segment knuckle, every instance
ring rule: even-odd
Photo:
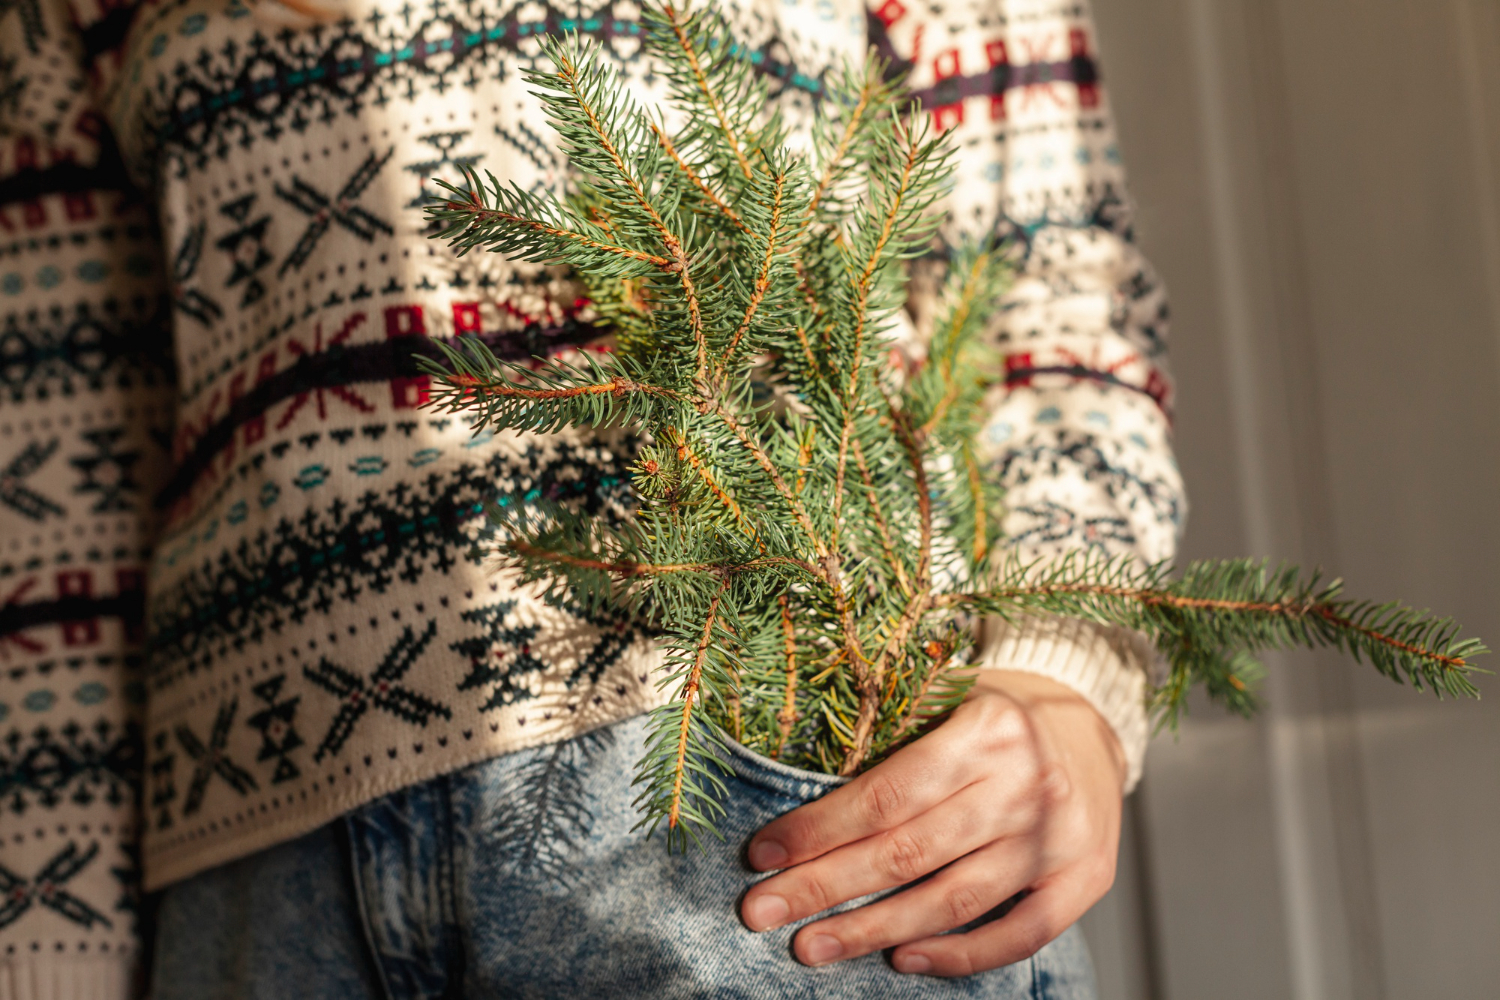
[[[1040,922],[1027,922],[1016,930],[1016,961],[1028,960],[1042,950],[1056,935],[1048,924]]]
[[[981,749],[993,753],[1024,751],[1033,752],[1037,744],[1035,728],[1029,714],[1021,707],[1013,702],[997,700],[986,701],[976,720],[979,729]]]
[[[966,946],[958,949],[948,957],[944,971],[948,975],[956,977],[966,977],[972,975],[981,970],[980,965],[970,947]]]
[[[1038,764],[1035,781],[1038,794],[1043,802],[1050,805],[1056,805],[1064,802],[1071,796],[1072,784],[1066,769],[1055,763],[1047,762]]]
[[[866,818],[873,825],[882,828],[892,824],[902,815],[910,796],[910,791],[904,782],[887,776],[873,773],[862,799],[862,808]]]
[[[903,831],[894,831],[884,836],[880,851],[880,863],[885,873],[897,882],[906,883],[926,873],[927,849],[919,838]]]
[[[947,890],[942,900],[945,916],[949,924],[949,929],[960,926],[982,915],[987,909],[984,899],[974,886],[960,885]]]
[[[793,860],[819,855],[825,848],[825,843],[828,839],[827,824],[821,816],[801,815],[795,813],[782,819],[784,825],[772,834],[763,831],[762,835],[779,843]]]
[[[827,884],[821,878],[813,877],[807,879],[802,883],[799,894],[806,908],[798,908],[803,910],[803,915],[821,912],[836,904],[833,895]]]
[[[1024,713],[1016,702],[1008,698],[987,698],[976,702],[973,718],[974,724],[980,727],[987,732],[992,733],[1015,725],[1017,717],[1024,717]]]

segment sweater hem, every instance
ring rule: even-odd
[[[305,835],[382,796],[523,749],[573,739],[600,728],[632,718],[649,710],[649,705],[632,706],[616,716],[596,718],[587,728],[550,730],[522,740],[507,739],[502,747],[493,744],[474,747],[468,752],[434,756],[417,766],[381,769],[378,778],[350,782],[337,792],[317,796],[319,808],[302,810],[260,824],[207,845],[165,852],[154,858],[147,847],[143,860],[145,870],[144,889],[156,892],[208,870]]]
[[[138,967],[138,957],[132,953],[104,955],[64,955],[43,953],[0,958],[0,997],[4,1000],[129,1000],[133,996]]]

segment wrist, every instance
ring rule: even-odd
[[[1114,728],[1092,703],[1073,687],[1045,675],[1018,670],[986,669],[978,671],[969,699],[992,697],[1005,698],[1025,711],[1054,753],[1094,773],[1109,773],[1115,787],[1123,791],[1129,776],[1129,760]]]
[[[1106,627],[1076,619],[1041,616],[1009,621],[986,619],[977,665],[984,671],[1003,670],[1042,675],[1067,686],[1086,699],[1109,724],[1125,751],[1127,775],[1124,787],[1127,794],[1139,780],[1150,735],[1150,722],[1146,706],[1146,690],[1159,665],[1159,655],[1143,635],[1118,627]]]

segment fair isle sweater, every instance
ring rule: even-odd
[[[557,274],[482,253],[460,259],[427,238],[420,207],[467,164],[534,188],[557,189],[566,173],[520,71],[538,58],[538,35],[573,30],[599,41],[642,102],[661,92],[640,47],[637,6],[608,0],[348,0],[322,25],[267,0],[254,10],[237,0],[8,0],[0,15],[0,998],[107,998],[129,995],[138,950],[138,895],[306,832],[377,796],[500,753],[571,736],[645,710],[658,700],[651,640],[626,623],[553,609],[473,554],[487,498],[569,495],[597,508],[619,501],[629,456],[580,435],[473,434],[463,421],[423,409],[429,386],[413,359],[434,340],[474,334],[510,358],[580,349],[601,336],[576,288]],[[989,469],[1007,488],[1009,540],[1038,556],[1083,549],[1170,559],[1185,509],[1171,451],[1163,289],[1132,242],[1129,203],[1086,4],[1067,0],[745,0],[727,12],[791,117],[807,114],[828,65],[874,46],[905,69],[925,108],[961,147],[950,232],[1000,232],[1018,268],[997,332],[1005,368],[982,439]],[[1066,621],[989,629],[981,664],[1049,673],[1087,696],[1120,735],[1135,782],[1147,737],[1143,696],[1150,656],[1139,637]],[[931,296],[916,290],[911,311],[919,331]]]

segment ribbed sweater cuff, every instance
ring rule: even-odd
[[[1032,618],[1014,624],[993,618],[985,621],[983,643],[977,662],[981,668],[1015,670],[1047,676],[1073,688],[1089,702],[1114,729],[1128,761],[1124,793],[1132,792],[1140,778],[1150,731],[1145,702],[1146,686],[1158,657],[1149,643],[1139,633],[1119,627],[1104,627],[1074,619]]]
[[[42,954],[0,957],[0,1000],[130,1000],[134,993],[136,957],[127,955],[52,955]]]

